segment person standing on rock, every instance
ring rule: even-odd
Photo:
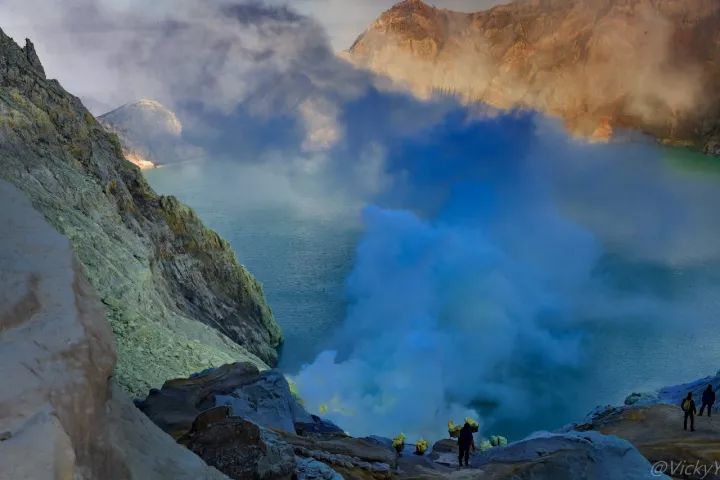
[[[690,419],[691,431],[694,431],[694,416],[696,412],[696,408],[694,400],[692,398],[692,392],[688,392],[687,397],[681,402],[681,407],[684,413],[684,430],[687,430],[688,417]]]
[[[702,398],[702,402],[700,410],[698,414],[701,417],[706,406],[707,406],[708,410],[708,417],[711,417],[712,408],[714,403],[716,399],[716,395],[713,389],[712,385],[709,384],[706,389],[703,393]]]
[[[471,426],[467,421],[460,431],[458,437],[458,442],[459,452],[458,456],[459,466],[462,467],[464,462],[465,466],[469,466],[469,461],[470,449],[475,450],[473,431]]]

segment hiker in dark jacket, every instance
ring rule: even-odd
[[[458,455],[459,466],[463,466],[463,458],[465,466],[469,466],[469,457],[471,448],[475,450],[474,438],[472,428],[468,422],[466,422],[458,435],[459,457]]]
[[[702,396],[702,403],[698,415],[702,417],[706,405],[708,409],[708,417],[711,417],[712,408],[716,398],[716,394],[713,390],[712,385],[708,385]]]
[[[692,398],[692,392],[688,392],[687,397],[681,402],[681,407],[684,413],[684,430],[687,430],[688,417],[690,419],[691,431],[694,431],[694,416],[696,412],[696,408],[694,400]]]

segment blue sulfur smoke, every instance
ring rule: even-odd
[[[668,359],[643,350],[660,341],[669,358],[683,351],[687,338],[672,344],[681,315],[700,315],[699,325],[707,325],[709,311],[697,303],[674,276],[676,271],[707,272],[718,259],[718,248],[708,243],[720,226],[713,216],[698,212],[698,204],[720,197],[717,181],[681,170],[665,160],[674,154],[634,137],[621,144],[593,145],[570,138],[554,123],[528,114],[479,116],[463,109],[450,109],[428,126],[404,133],[385,125],[386,169],[394,182],[363,211],[364,228],[352,274],[347,281],[348,315],[333,338],[334,349],[324,352],[295,377],[308,407],[320,411],[355,435],[409,433],[437,439],[448,420],[460,421],[466,414],[482,418],[486,434],[496,430],[516,437],[538,428],[555,428],[570,420],[578,420],[597,403],[622,400],[618,392],[631,382],[643,386],[643,372],[655,372]],[[362,133],[366,110],[376,114],[388,105],[379,97],[356,110],[349,106],[346,122]],[[716,279],[709,288],[717,295]]]
[[[325,411],[353,434],[406,432],[437,437],[448,420],[499,412],[526,412],[539,401],[532,376],[538,372],[571,369],[582,361],[581,330],[567,328],[576,298],[588,280],[600,250],[592,234],[560,215],[545,190],[543,176],[528,176],[528,152],[534,148],[534,123],[529,116],[506,116],[473,120],[464,112],[451,112],[442,123],[389,147],[388,169],[402,179],[396,190],[386,192],[383,200],[397,208],[366,207],[363,217],[365,228],[347,288],[350,304],[348,315],[336,337],[337,352],[325,352],[296,377],[304,399],[312,407]]]

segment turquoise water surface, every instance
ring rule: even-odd
[[[333,329],[345,316],[344,280],[350,271],[359,228],[356,221],[328,214],[302,212],[288,206],[243,206],[242,201],[251,199],[239,192],[228,198],[227,179],[239,174],[233,164],[207,162],[199,169],[188,164],[160,168],[144,172],[146,177],[159,193],[175,195],[196,210],[205,224],[217,231],[232,244],[239,259],[263,285],[269,303],[277,320],[282,328],[285,339],[280,358],[280,367],[288,371],[296,371],[304,363],[312,361],[326,343]]]
[[[581,361],[575,366],[554,369],[550,375],[541,366],[510,372],[515,379],[520,374],[530,392],[539,392],[524,412],[510,412],[487,421],[486,427],[513,437],[579,420],[596,405],[621,402],[631,391],[646,390],[703,376],[720,368],[720,269],[714,254],[715,233],[720,232],[720,215],[708,215],[709,209],[719,208],[720,188],[717,160],[669,149],[655,168],[663,173],[661,179],[648,178],[646,183],[663,195],[640,193],[628,200],[609,197],[602,182],[621,183],[623,192],[636,191],[637,173],[619,163],[612,179],[597,177],[589,185],[563,180],[556,183],[559,212],[593,234],[602,249],[590,273],[598,289],[598,301],[587,288],[573,328],[583,327]],[[281,355],[280,368],[293,375],[326,348],[337,348],[334,335],[347,319],[348,299],[345,284],[354,267],[357,245],[364,232],[356,205],[327,211],[289,201],[266,201],[282,196],[282,192],[257,191],[236,164],[225,162],[206,162],[200,165],[169,166],[144,173],[158,193],[175,195],[195,209],[204,222],[231,242],[240,260],[261,282],[286,339]],[[666,216],[678,225],[671,240],[651,222],[644,232],[643,216]],[[499,405],[481,400],[470,405],[482,412],[493,412]],[[658,197],[670,200],[661,208],[653,209]],[[673,205],[683,206],[683,210],[675,213]],[[685,258],[697,252],[698,260]],[[562,324],[552,330],[562,332]]]

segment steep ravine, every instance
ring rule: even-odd
[[[236,258],[228,243],[203,225],[193,212],[172,197],[157,196],[149,187],[138,168],[124,159],[117,137],[108,133],[75,97],[66,92],[56,80],[48,80],[30,41],[22,49],[0,30],[0,177],[20,188],[52,226],[67,237],[105,306],[117,342],[118,362],[115,373],[118,384],[134,395],[144,394],[151,387],[159,387],[166,380],[230,362],[245,360],[264,368],[275,363],[282,335],[264,298],[262,287]]]

